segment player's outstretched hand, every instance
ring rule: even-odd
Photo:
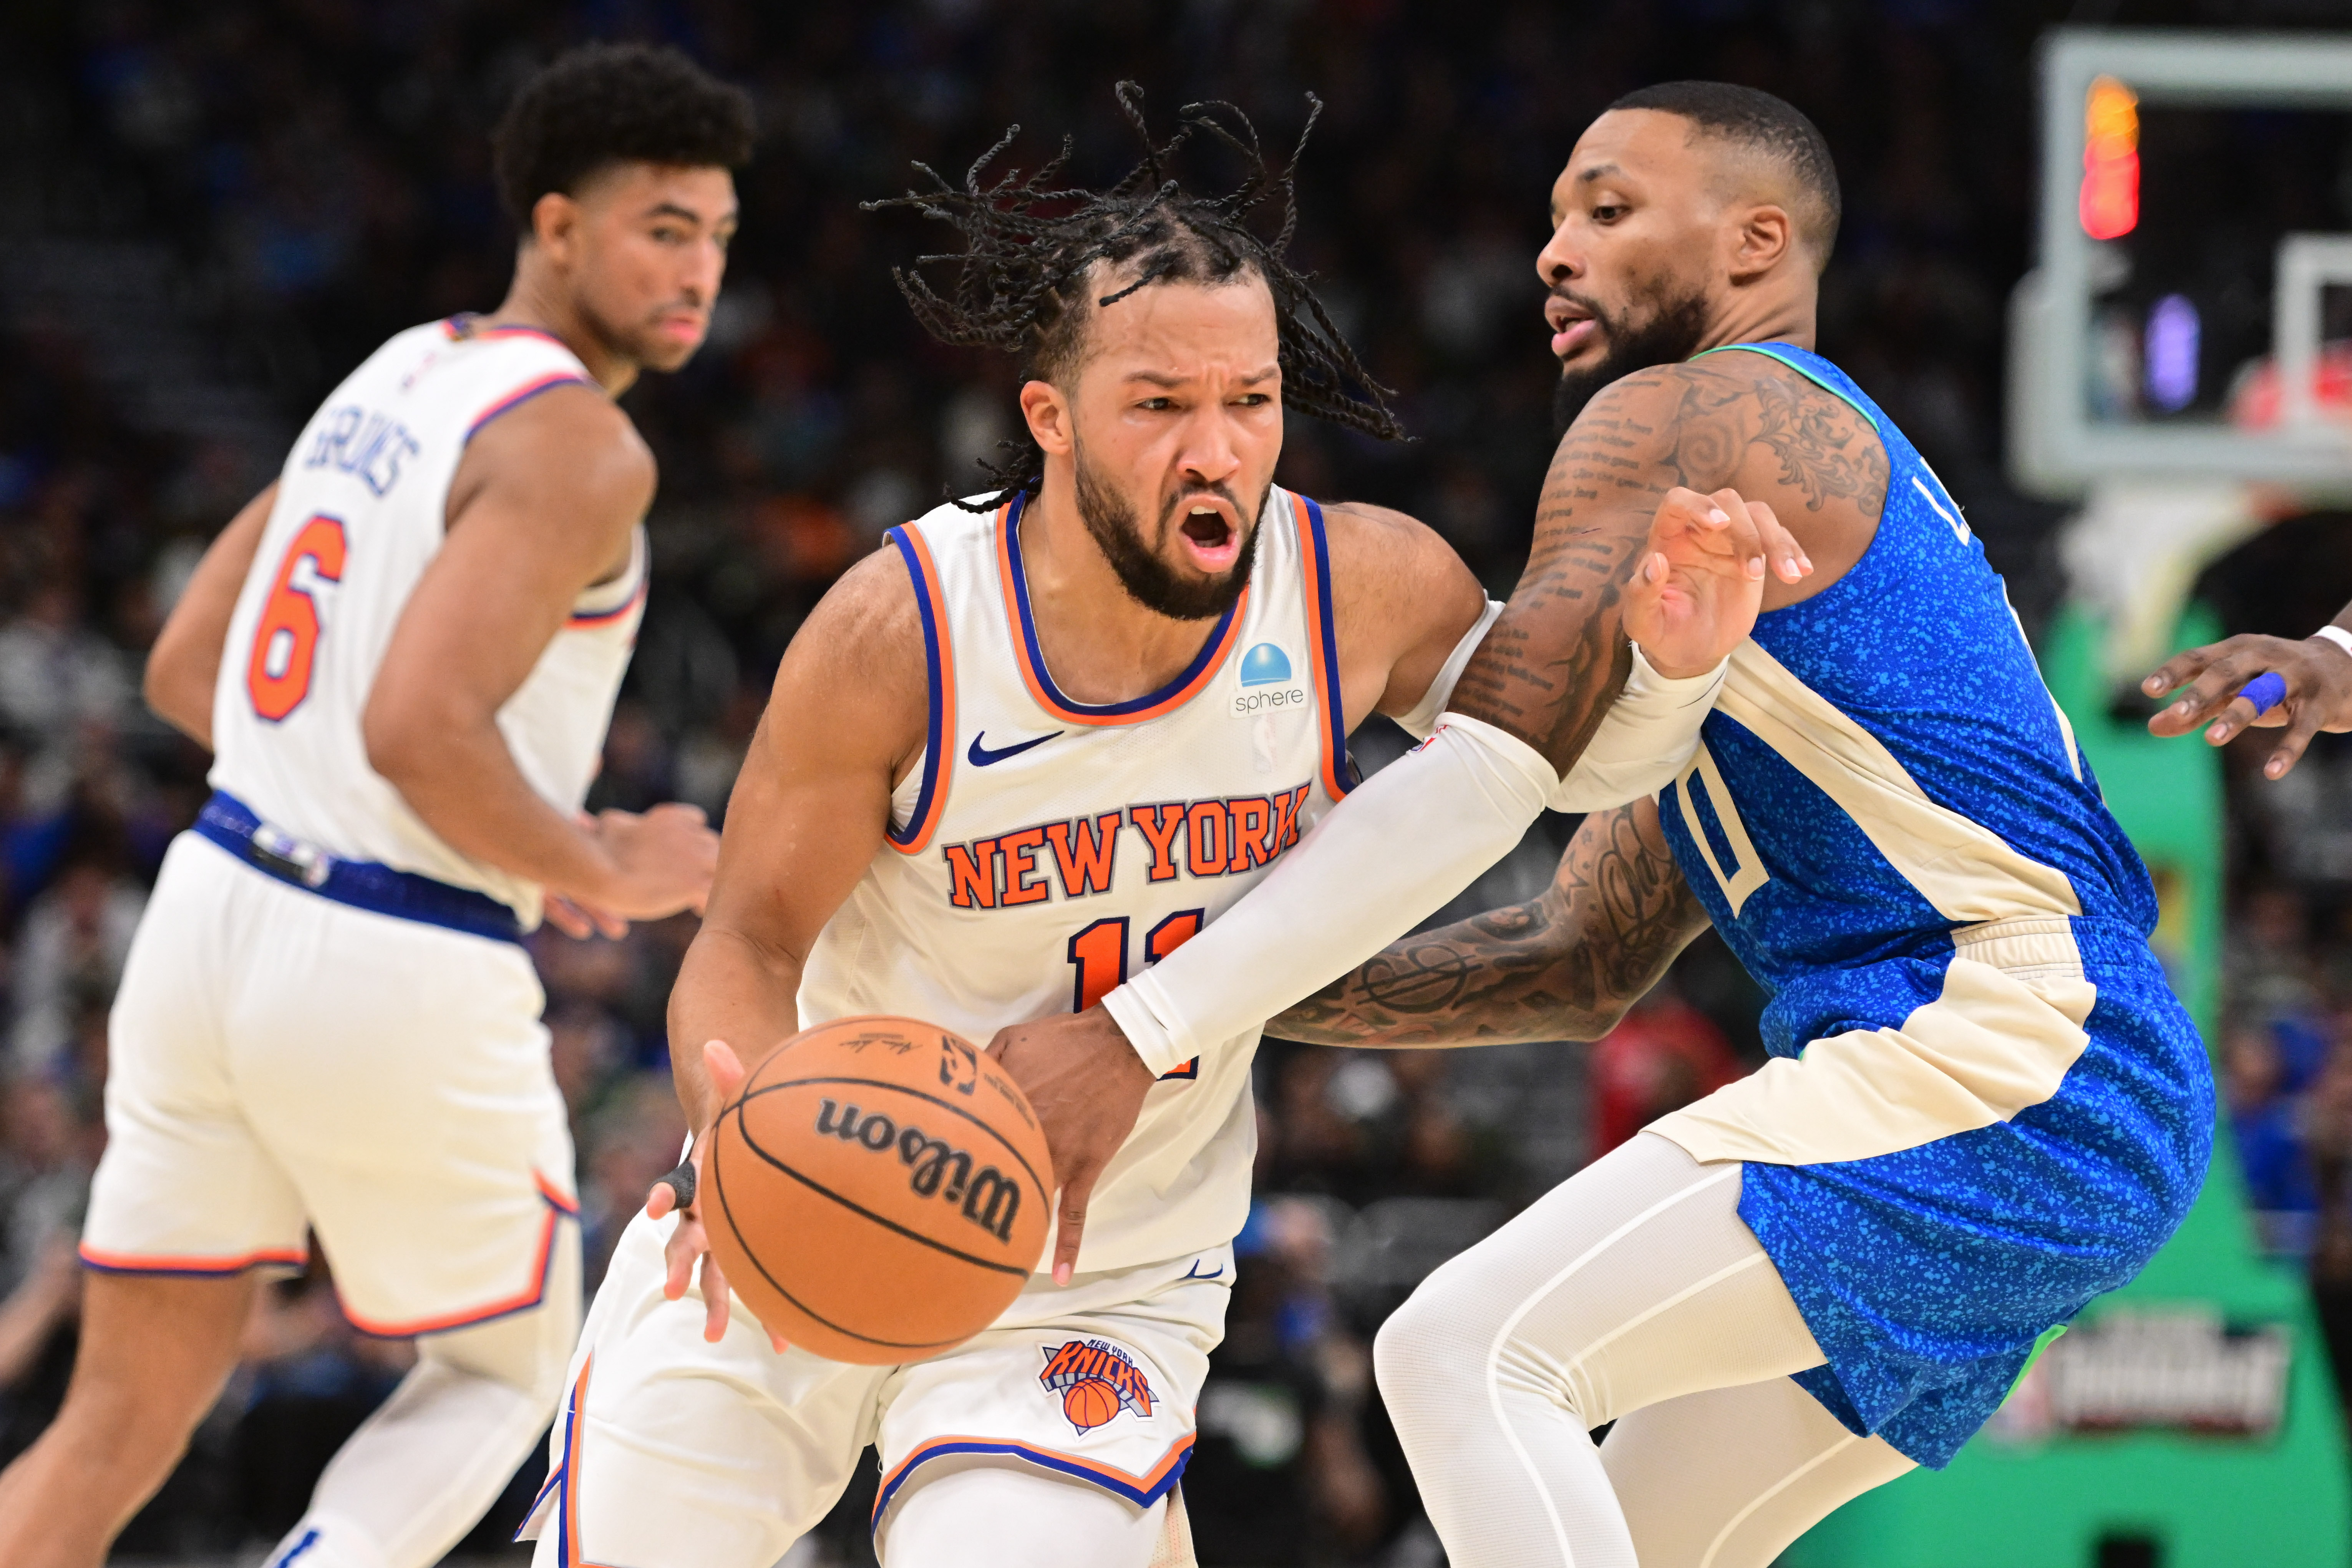
[[[1811,573],[1811,562],[1768,506],[1726,488],[1708,496],[1677,486],[1664,497],[1623,598],[1623,627],[1660,674],[1675,679],[1711,671],[1754,627],[1768,569],[1792,584]]]
[[[2150,732],[2162,737],[2181,736],[2204,724],[2207,743],[2221,746],[2249,727],[2284,727],[2287,731],[2263,765],[2264,776],[2277,780],[2295,765],[2315,732],[2352,731],[2352,655],[2322,637],[2294,640],[2258,635],[2242,635],[2177,654],[2142,682],[2143,692],[2153,699],[2185,685],[2174,700],[2147,721]],[[2247,684],[2266,672],[2275,672],[2284,681],[2284,698],[2258,715],[2254,703],[2240,694]]]
[[[706,1316],[704,1338],[714,1344],[723,1338],[730,1318],[730,1291],[719,1263],[710,1253],[699,1210],[709,1137],[707,1131],[695,1141],[688,1163],[692,1172],[691,1196],[665,1247],[666,1276],[663,1293],[668,1300],[681,1300],[695,1278],[698,1261]],[[730,1103],[740,1093],[747,1074],[730,1047],[723,1041],[710,1040],[703,1047],[705,1069],[720,1105]],[[680,1207],[678,1187],[667,1176],[651,1187],[646,1205],[647,1217],[658,1221]],[[779,1354],[787,1348],[786,1342],[770,1331],[767,1337]]]
[[[1075,1271],[1091,1193],[1100,1174],[1131,1131],[1154,1078],[1106,1009],[1098,1005],[1076,1015],[1059,1015],[999,1030],[988,1048],[1021,1087],[1037,1115],[1047,1142],[1058,1192],[1053,1277],[1057,1284],[1067,1284]]]
[[[656,920],[687,910],[702,912],[716,867],[719,839],[699,806],[667,802],[640,814],[608,809],[599,814],[591,833],[613,866],[612,881],[596,901],[606,912],[625,920]]]

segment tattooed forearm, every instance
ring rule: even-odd
[[[1330,1045],[1411,1047],[1598,1038],[1662,974],[1670,962],[1708,922],[1666,847],[1654,802],[1645,800],[1586,818],[1571,843],[1549,889],[1531,902],[1484,913],[1443,930],[1402,939],[1356,971],[1267,1024],[1269,1035]]]
[[[1818,511],[1832,501],[1875,516],[1885,498],[1888,466],[1875,432],[1848,405],[1763,354],[1730,353],[1629,375],[1597,396],[1563,438],[1547,475],[1528,562],[1510,605],[1459,680],[1453,706],[1525,739],[1564,773],[1580,755],[1632,667],[1619,603],[1660,501],[1676,485],[1708,493],[1735,484],[1747,496]]]
[[[1525,738],[1564,773],[1580,753],[1631,669],[1631,653],[1622,630],[1621,595],[1660,500],[1677,484],[1706,491],[1721,488],[1747,445],[1741,403],[1750,376],[1708,366],[1683,365],[1631,375],[1597,396],[1563,439],[1548,473],[1528,564],[1508,608],[1457,683],[1454,706]]]

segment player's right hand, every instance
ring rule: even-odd
[[[1696,676],[1712,669],[1753,631],[1768,567],[1790,584],[1811,574],[1811,562],[1767,504],[1744,500],[1730,488],[1706,496],[1684,487],[1674,487],[1662,500],[1622,599],[1624,630],[1660,674],[1673,679]]]
[[[679,803],[665,803],[640,814],[608,809],[599,814],[590,832],[612,868],[608,885],[594,890],[594,906],[625,920],[656,920],[687,910],[702,912],[716,868],[719,837],[709,827],[701,808]]]
[[[706,1318],[703,1338],[716,1344],[723,1338],[730,1320],[730,1293],[719,1260],[709,1253],[708,1236],[700,1216],[701,1202],[708,1194],[706,1161],[710,1138],[708,1130],[695,1140],[689,1159],[694,1168],[697,1202],[684,1212],[665,1246],[666,1274],[663,1295],[671,1301],[681,1300],[696,1279],[698,1263]],[[710,1040],[703,1047],[705,1069],[718,1102],[723,1106],[740,1095],[747,1075],[732,1050],[724,1041]],[[649,1191],[645,1211],[648,1218],[658,1221],[667,1216],[677,1206],[677,1190],[666,1180],[656,1181]],[[788,1346],[785,1341],[770,1331],[767,1335],[773,1349],[781,1354]]]
[[[2264,776],[2276,780],[2292,769],[2316,731],[2352,731],[2352,654],[2318,637],[2297,640],[2250,634],[2178,653],[2142,682],[2143,692],[2153,699],[2185,685],[2173,700],[2147,721],[2150,733],[2166,737],[2184,735],[2203,724],[2208,744],[2221,746],[2249,726],[2285,728],[2286,732],[2263,765]],[[2238,695],[2249,682],[2268,670],[2281,675],[2286,693],[2280,702],[2257,716],[2251,701]]]

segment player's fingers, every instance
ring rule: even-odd
[[[1053,1274],[1056,1286],[1066,1286],[1072,1279],[1082,1239],[1087,1205],[1097,1173],[1096,1167],[1089,1166],[1070,1177],[1062,1189],[1057,1213],[1057,1228]]]
[[[2314,735],[2319,731],[2326,716],[2321,703],[2309,696],[2291,705],[2289,721],[2279,744],[2264,763],[2263,772],[2266,778],[2275,780],[2284,776],[2298,761]]]
[[[645,1206],[646,1217],[657,1221],[664,1218],[679,1207],[677,1192],[667,1177],[656,1181],[649,1190]]]
[[[564,935],[578,940],[585,940],[597,933],[597,926],[584,911],[567,899],[551,894],[543,899],[543,920]]]
[[[693,1278],[695,1263],[703,1252],[699,1227],[688,1219],[676,1228],[665,1246],[665,1299],[675,1301],[683,1298]]]
[[[706,1318],[704,1335],[706,1342],[718,1343],[724,1338],[730,1317],[730,1293],[721,1267],[715,1257],[706,1253],[702,1258],[700,1273],[700,1286],[704,1300]]]
[[[740,1091],[747,1074],[731,1047],[724,1040],[712,1039],[706,1042],[703,1048],[705,1069],[722,1103],[733,1100]]]
[[[1727,488],[1716,491],[1708,498],[1725,521],[1717,526],[1717,538],[1711,542],[1710,553],[1721,554],[1738,572],[1751,579],[1760,579],[1768,570],[1761,534],[1746,503],[1735,489]]]
[[[2144,694],[2158,698],[2194,679],[2230,647],[2228,642],[2185,650],[2176,654],[2146,678],[2141,684]]]
[[[2210,660],[2192,680],[2176,693],[2171,702],[2148,720],[2150,732],[2164,736],[2182,735],[2221,716],[2245,685],[2263,671],[2259,655],[2249,649],[2226,653]],[[2243,725],[2232,722],[2230,733]],[[2244,717],[2252,717],[2252,704]]]
[[[1652,538],[1657,540],[1678,536],[1693,541],[1700,548],[1710,552],[1721,548],[1713,536],[1730,525],[1731,518],[1711,498],[1683,486],[1672,487],[1661,500],[1653,526]]]
[[[1783,581],[1793,584],[1810,574],[1813,568],[1809,557],[1790,531],[1780,522],[1772,508],[1762,501],[1750,500],[1747,503],[1749,513],[1756,522],[1763,541],[1766,554]]]

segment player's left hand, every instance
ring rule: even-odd
[[[1056,1016],[998,1030],[988,1048],[1019,1084],[1041,1121],[1059,1191],[1053,1274],[1056,1285],[1066,1285],[1075,1272],[1092,1188],[1131,1130],[1155,1078],[1104,1007],[1098,1005],[1076,1015]]]
[[[580,900],[547,889],[543,895],[543,921],[567,936],[582,941],[599,935],[614,941],[626,936],[629,921],[612,911]],[[595,815],[582,809],[573,816],[575,823],[584,830],[594,830],[596,820]],[[598,760],[595,770],[601,773],[602,761]]]
[[[695,1202],[687,1205],[665,1247],[666,1276],[663,1293],[668,1300],[680,1300],[695,1278],[698,1260],[706,1317],[704,1339],[714,1344],[723,1339],[730,1319],[730,1292],[719,1263],[709,1251],[708,1236],[700,1217],[699,1198],[705,1190],[709,1134],[708,1128],[695,1139],[688,1163],[693,1166]],[[704,1047],[704,1066],[719,1104],[728,1105],[740,1094],[748,1073],[724,1041],[710,1040]],[[645,1205],[647,1217],[658,1221],[678,1208],[678,1193],[667,1177],[654,1183]],[[774,1350],[782,1354],[788,1342],[762,1326]]]
[[[2181,736],[2204,724],[2207,743],[2222,746],[2248,727],[2284,727],[2286,732],[2263,766],[2266,778],[2283,777],[2298,761],[2315,732],[2352,731],[2352,654],[2320,637],[2294,640],[2259,635],[2242,635],[2177,654],[2142,682],[2142,691],[2153,699],[2185,685],[2172,702],[2147,721],[2150,732],[2162,737]],[[2253,703],[2240,694],[2249,682],[2266,672],[2276,672],[2285,684],[2284,699],[2258,715]]]
[[[591,904],[549,891],[543,898],[542,917],[545,922],[564,935],[579,940],[598,936],[616,941],[627,935],[629,923],[626,920]]]
[[[1663,500],[1622,598],[1624,630],[1661,675],[1675,679],[1707,673],[1751,633],[1761,602],[1768,569],[1790,584],[1811,574],[1811,562],[1766,503],[1744,500],[1730,488],[1706,495],[1676,486]]]

